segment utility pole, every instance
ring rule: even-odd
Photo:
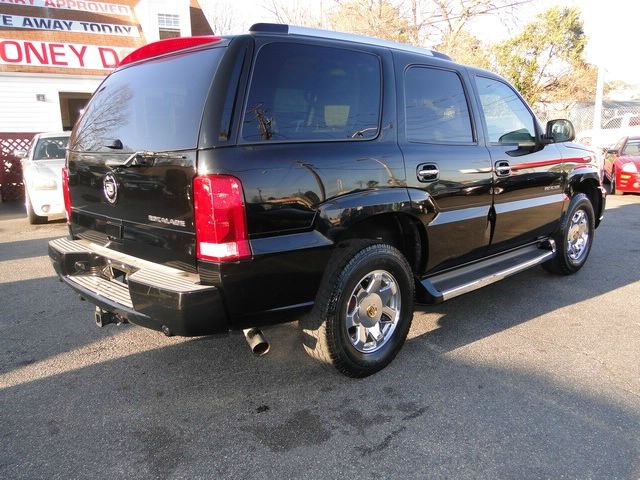
[[[604,78],[605,69],[599,64],[598,69],[595,102],[594,106],[593,129],[595,131],[600,131],[602,124],[602,108],[603,100]]]

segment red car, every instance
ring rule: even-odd
[[[607,150],[604,165],[605,175],[609,181],[611,186],[611,193],[620,194],[628,192],[640,193],[640,136],[624,137],[619,140],[615,147]]]

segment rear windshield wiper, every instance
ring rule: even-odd
[[[137,166],[148,166],[145,160],[153,158],[155,159],[160,158],[185,159],[187,156],[176,153],[170,152],[137,151],[132,154],[123,162],[119,160],[111,159],[106,160],[105,165],[109,167],[122,168],[127,168]]]

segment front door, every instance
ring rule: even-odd
[[[556,145],[550,144],[543,146],[537,140],[536,119],[524,102],[511,86],[498,79],[475,75],[475,84],[480,100],[483,119],[486,129],[486,137],[494,172],[494,195],[495,225],[491,240],[491,251],[498,251],[521,245],[552,233],[557,229],[565,198],[563,190],[564,179],[561,153]]]

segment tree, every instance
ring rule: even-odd
[[[584,61],[584,50],[586,41],[579,9],[574,7],[553,7],[538,15],[534,21],[525,26],[522,32],[512,38],[497,45],[493,49],[494,68],[513,83],[523,96],[532,104],[539,102],[549,103],[569,99],[576,101],[592,98],[595,85],[595,69]]]
[[[389,0],[348,0],[346,1],[338,1],[338,5],[329,15],[330,26],[335,30],[348,32],[403,42],[411,41],[410,26],[408,20],[402,15],[399,7],[395,5]]]
[[[232,33],[236,23],[236,19],[235,12],[230,2],[217,0],[212,5],[212,9],[210,8],[205,11],[205,14],[214,34],[217,35],[223,35]]]
[[[440,44],[436,45],[435,50],[447,54],[455,61],[462,64],[471,65],[483,68],[490,68],[490,57],[488,53],[489,48],[476,37],[464,30],[461,31],[444,35]]]
[[[459,52],[463,50],[467,41],[472,40],[472,44],[481,44],[480,40],[472,36],[469,32],[469,24],[478,18],[491,14],[498,15],[501,20],[510,19],[519,6],[532,0],[405,0],[403,10],[410,23],[411,41],[415,44],[430,44],[439,45],[441,50],[446,47],[452,52]],[[450,53],[448,50],[443,53]]]
[[[309,8],[307,3],[300,3],[299,1],[291,2],[284,2],[277,0],[271,0],[263,7],[275,17],[276,21],[280,23],[297,25],[318,28],[323,27],[323,1],[321,0],[319,6],[318,12]]]

